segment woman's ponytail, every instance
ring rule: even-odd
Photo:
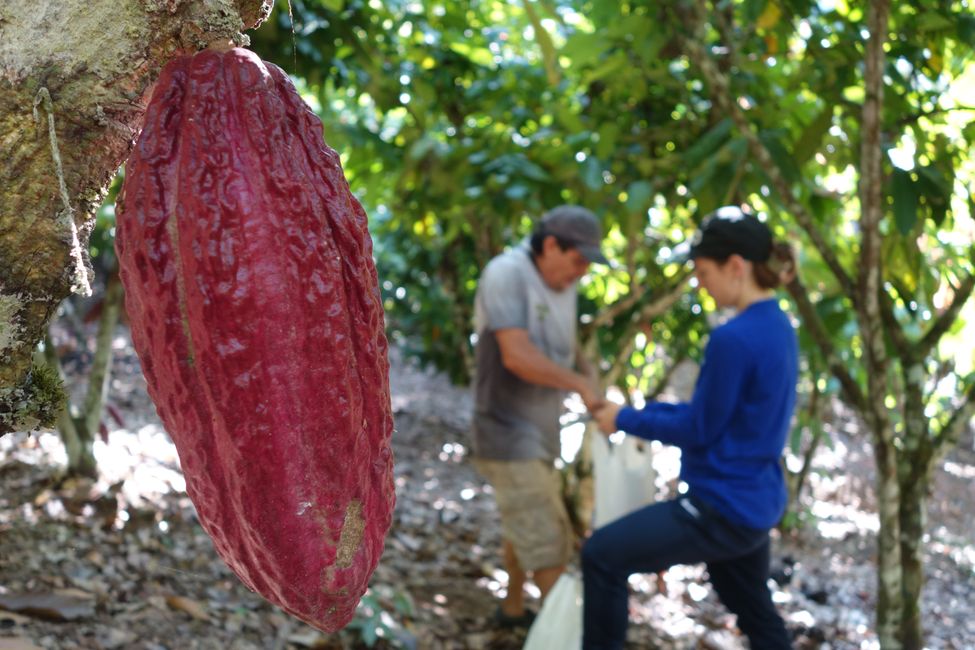
[[[794,252],[790,244],[783,241],[773,241],[771,255],[767,261],[754,264],[754,274],[757,284],[764,289],[773,289],[792,281],[796,275],[796,261]]]

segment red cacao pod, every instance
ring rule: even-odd
[[[153,402],[178,451],[189,495],[219,554],[247,586],[300,619],[329,632],[344,626],[350,619],[381,554],[394,503],[387,348],[382,309],[365,212],[349,190],[336,153],[324,143],[321,122],[301,99],[285,73],[245,49],[209,50],[170,61],[156,84],[120,195],[116,243],[133,340]]]

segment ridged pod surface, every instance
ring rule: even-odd
[[[392,428],[384,320],[365,212],[348,188],[337,154],[324,143],[321,122],[301,99],[285,73],[245,49],[209,50],[170,61],[156,84],[138,143],[128,162],[119,204],[116,242],[132,335],[153,402],[177,449],[191,499],[220,556],[247,586],[293,615],[321,629],[332,632],[348,623],[381,555],[394,504],[390,439]]]

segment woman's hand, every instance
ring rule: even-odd
[[[601,432],[607,435],[611,435],[617,431],[616,420],[617,415],[622,405],[606,401],[600,407],[593,411],[593,416]]]

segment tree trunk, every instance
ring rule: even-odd
[[[926,523],[926,513],[927,491],[930,479],[930,471],[920,468],[909,484],[902,483],[901,488],[900,520],[901,530],[901,564],[903,576],[903,597],[904,605],[900,634],[904,648],[908,650],[920,650],[924,646],[921,610],[921,597],[924,581],[922,544]]]
[[[68,402],[58,415],[56,425],[65,448],[67,462],[66,475],[97,478],[97,466],[93,451],[93,439],[84,431],[80,430],[77,419],[73,415],[69,397]],[[61,365],[52,341],[48,335],[45,340],[43,354],[35,350],[34,359],[35,365],[45,364],[55,372],[57,377],[63,382],[64,377]]]
[[[257,25],[270,13],[270,0],[5,0],[0,8],[0,434],[54,424],[64,395],[43,382],[43,372],[32,371],[32,354],[59,302],[71,292],[89,294],[92,270],[87,251],[95,210],[110,180],[128,154],[137,136],[148,93],[162,66],[176,54],[198,50],[216,39],[248,43],[240,31]]]
[[[97,466],[93,451],[95,437],[101,426],[102,416],[110,382],[113,351],[112,344],[115,330],[119,320],[124,292],[116,268],[108,279],[103,300],[93,360],[89,374],[85,399],[79,414],[75,416],[69,402],[58,422],[58,428],[66,447],[68,460],[67,472],[69,476],[84,476],[97,477]],[[48,361],[57,368],[59,375],[63,377],[59,361],[49,344],[45,349],[50,351]]]
[[[123,289],[116,271],[107,280],[97,336],[95,352],[89,377],[86,396],[81,415],[84,429],[92,440],[101,426],[103,409],[109,389],[113,351],[112,345],[115,331],[119,320],[123,298]]]
[[[923,629],[921,615],[921,599],[924,581],[922,558],[923,537],[926,526],[926,505],[935,455],[929,418],[925,417],[924,386],[927,376],[923,362],[916,358],[915,349],[899,350],[904,388],[903,404],[904,428],[901,458],[898,469],[901,495],[900,511],[901,541],[901,559],[904,609],[900,629],[900,634],[904,647],[910,650],[920,650],[923,646]]]
[[[877,488],[880,529],[878,543],[878,592],[877,631],[881,647],[891,650],[903,648],[900,632],[903,609],[900,536],[900,485],[898,479],[898,450],[894,442],[895,435],[886,404],[890,386],[880,299],[882,271],[882,236],[880,225],[884,216],[882,126],[884,47],[888,34],[889,0],[872,0],[867,8],[868,38],[865,46],[864,71],[865,98],[862,112],[859,186],[861,241],[857,290],[857,315],[867,376],[867,397],[865,419],[871,430],[877,468]]]
[[[880,525],[878,536],[878,579],[877,632],[881,647],[885,650],[900,650],[903,646],[900,639],[900,629],[904,608],[900,537],[900,512],[901,496],[896,467],[897,459],[896,449],[886,433],[877,431],[874,426],[874,450],[877,469],[877,496]]]

